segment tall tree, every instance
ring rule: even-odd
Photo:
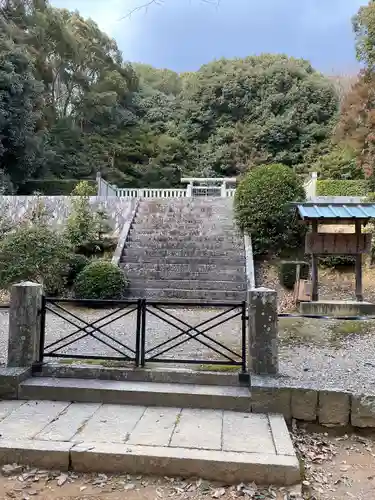
[[[181,120],[181,127],[189,141],[194,141],[199,151],[199,164],[216,175],[235,175],[245,170],[252,164],[279,162],[291,166],[303,163],[313,147],[329,138],[338,110],[338,97],[332,83],[314,70],[308,62],[282,56],[266,55],[230,60],[224,59],[207,64],[194,74],[186,77],[181,95],[183,114]]]
[[[356,48],[358,60],[365,64],[366,68],[372,72],[375,68],[375,0],[370,0],[367,6],[364,6],[360,8],[357,14],[353,19],[353,26],[356,38]]]
[[[336,131],[336,138],[339,143],[348,144],[356,153],[358,164],[367,177],[372,176],[374,172],[375,158],[375,75],[371,72],[365,72],[360,79],[347,96],[343,103],[341,115]]]
[[[16,45],[5,36],[0,36],[0,166],[1,178],[9,181],[15,190],[36,172],[44,157],[43,150],[44,142],[43,131],[40,127],[41,108],[43,104],[43,85],[36,80],[33,74],[33,66],[26,51],[21,47]],[[11,188],[10,183],[6,188]]]

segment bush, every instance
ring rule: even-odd
[[[95,214],[92,209],[87,196],[79,196],[72,198],[72,208],[71,213],[67,220],[66,231],[67,237],[73,246],[77,247],[85,243],[96,239],[96,226],[97,226]]]
[[[292,169],[284,165],[275,164],[253,168],[239,184],[235,196],[235,214],[237,222],[241,230],[250,234],[252,238],[254,255],[258,255],[272,252],[277,253],[287,248],[300,248],[306,228],[298,222],[296,210],[290,206],[290,202],[305,201],[305,192],[301,182]]]
[[[76,250],[76,253],[82,253],[85,255],[102,255],[105,251],[105,243],[101,244],[104,241],[103,236],[111,230],[107,213],[101,209],[94,211],[90,203],[89,197],[92,191],[91,186],[85,181],[78,184],[72,194],[72,209],[67,221],[66,232],[67,237]],[[113,249],[113,241],[111,247]],[[89,250],[91,247],[92,251]]]
[[[317,180],[317,196],[331,196],[329,197],[338,196],[361,197],[366,196],[369,192],[370,186],[367,180],[359,179],[361,180]]]
[[[88,181],[80,181],[74,188],[72,191],[71,195],[74,196],[95,196],[96,194],[96,185],[94,185]]]
[[[69,260],[67,274],[67,285],[72,286],[76,278],[86,266],[90,264],[90,259],[84,255],[76,254],[72,254]]]
[[[69,245],[62,235],[44,225],[31,226],[24,224],[19,226],[14,230],[6,234],[0,242],[0,288],[7,288],[17,282],[30,280],[44,284],[47,293],[55,294],[61,291],[65,284],[66,271],[68,264],[70,253]]]
[[[281,285],[287,289],[293,290],[294,286],[296,282],[297,272],[297,263],[290,261],[285,261],[280,263],[279,268],[279,280]],[[300,270],[300,279],[307,280],[309,277],[309,263],[301,263]]]
[[[324,155],[320,155],[315,163],[310,170],[318,172],[321,179],[336,179],[340,180],[347,179],[364,179],[364,172],[358,165],[356,152],[348,146],[336,146],[328,153]]]
[[[95,240],[84,242],[76,247],[76,252],[85,256],[90,257],[92,256],[101,257],[107,253],[113,252],[116,248],[117,244],[117,239],[106,238],[105,239]]]
[[[79,273],[74,284],[74,290],[76,298],[95,299],[121,299],[128,285],[127,281],[122,270],[108,261],[101,260],[97,260],[92,262]]]

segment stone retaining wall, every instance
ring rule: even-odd
[[[260,412],[271,412],[282,413],[288,422],[293,419],[309,422],[314,422],[327,427],[337,427],[350,426],[360,428],[375,428],[375,395],[354,394],[348,391],[337,389],[314,388],[291,386],[270,377],[252,376],[252,398],[254,402],[252,408]]]
[[[328,427],[342,427],[351,426],[357,428],[375,428],[375,395],[369,395],[353,394],[347,391],[339,389],[312,388],[288,385],[288,381],[280,377],[251,375],[251,411],[258,413],[281,413],[289,423],[293,419],[306,422],[315,423]],[[232,386],[238,385],[238,374],[230,373],[203,372],[181,369],[177,371],[169,369],[140,369],[136,370],[88,365],[61,365],[55,363],[44,365],[41,376],[54,377],[127,381],[137,381],[163,383],[175,383]],[[2,384],[0,375],[0,389]],[[4,396],[0,393],[0,398]]]
[[[71,202],[74,197],[68,196],[0,196],[0,212],[10,216],[15,223],[20,220],[23,216],[40,202],[44,204],[53,226],[58,227],[63,226],[71,211]],[[124,223],[131,214],[133,207],[137,199],[127,199],[115,197],[102,197],[94,196],[90,198],[90,203],[94,210],[100,209],[106,212],[109,218],[109,223],[112,227],[115,236],[119,233]]]

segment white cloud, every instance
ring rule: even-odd
[[[52,5],[59,8],[65,8],[71,10],[78,10],[82,16],[86,18],[89,17],[95,21],[103,31],[112,36],[124,27],[124,21],[127,25],[129,24],[126,19],[121,19],[128,11],[132,6],[132,0],[51,0]]]
[[[118,45],[123,54],[124,59],[128,60],[132,58],[131,48],[134,44],[134,40],[140,24],[136,19],[126,17],[130,10],[140,4],[141,0],[49,0],[52,5],[59,8],[65,8],[72,11],[78,10],[83,17],[93,19],[103,31],[111,37],[116,39]]]

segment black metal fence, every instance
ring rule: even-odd
[[[47,357],[54,358],[83,359],[97,359],[111,361],[128,361],[133,362],[139,367],[140,353],[140,342],[142,301],[121,300],[117,301],[107,300],[81,300],[73,302],[69,299],[56,299],[43,297],[41,313],[41,336],[39,358],[39,364]],[[47,334],[53,333],[46,325],[47,313],[60,319],[64,323],[72,326],[73,330],[51,342],[47,342]],[[103,329],[132,314],[136,312],[136,320],[135,325],[128,325],[131,330],[129,335],[115,335]],[[80,351],[79,347],[72,352],[69,348],[85,339],[91,339],[96,341],[98,346],[106,347],[105,352],[97,354],[88,354]],[[67,308],[68,305],[111,309],[90,322],[78,309]],[[122,339],[127,338],[134,340],[132,345]]]
[[[245,373],[247,369],[247,311],[246,302],[199,302],[175,301],[121,300],[117,301],[97,300],[79,300],[47,298],[43,297],[41,313],[41,337],[38,367],[47,358],[118,361],[129,362],[142,367],[149,363],[163,363],[238,366],[241,372]],[[232,324],[233,334],[222,333],[228,324]],[[178,312],[182,309],[191,311],[189,319]],[[59,328],[48,322],[54,318],[59,322]],[[198,313],[204,313],[205,318],[194,321]],[[85,307],[90,307],[91,315],[81,309]],[[88,342],[94,352],[87,352]],[[116,331],[111,327],[117,322]],[[92,308],[96,308],[92,319]],[[129,320],[118,323],[125,318]]]

